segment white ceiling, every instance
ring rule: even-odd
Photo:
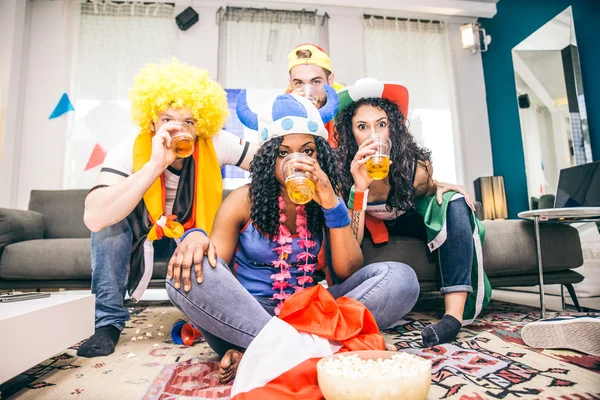
[[[570,44],[577,45],[574,29],[574,25],[572,22],[572,16],[571,7],[569,7],[540,28],[516,46],[513,50],[560,50],[566,47]]]
[[[550,104],[563,104],[566,100],[566,90],[562,59],[560,51],[571,44],[576,44],[571,8],[569,7],[537,30],[513,49],[513,62],[515,66],[515,76],[518,94],[528,93],[533,104],[555,108]]]
[[[548,93],[555,101],[563,99],[567,96],[561,54],[559,50],[548,50],[546,51],[520,51],[518,54],[527,66],[543,86]]]

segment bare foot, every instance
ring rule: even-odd
[[[397,347],[393,344],[389,343],[385,343],[386,350],[389,351],[397,351]]]
[[[219,373],[219,378],[220,382],[224,384],[229,382],[235,378],[239,364],[242,358],[243,353],[239,351],[234,349],[229,349],[225,354],[221,360],[220,364]]]

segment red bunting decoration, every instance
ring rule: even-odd
[[[100,165],[104,162],[107,153],[100,144],[96,144],[90,156],[84,171],[86,171]]]

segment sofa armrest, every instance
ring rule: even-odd
[[[42,239],[44,234],[44,220],[42,214],[34,211],[12,209],[0,208],[0,256],[5,247],[13,243],[29,240]]]

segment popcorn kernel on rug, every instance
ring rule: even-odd
[[[529,349],[521,340],[519,333],[524,324],[538,319],[539,315],[535,309],[495,301],[490,304],[476,323],[463,329],[456,342],[428,349],[421,349],[420,330],[440,317],[430,309],[443,310],[443,303],[428,296],[421,298],[414,311],[396,326],[384,332],[386,341],[410,352],[431,359],[433,364],[432,386],[428,399],[555,399],[567,400],[600,399],[600,358],[588,356],[570,351]],[[173,322],[184,317],[178,309],[156,303],[130,309],[132,315],[113,355],[91,359],[77,358],[75,346],[31,369],[1,389],[3,398],[26,399],[153,399],[167,400],[202,399],[229,399],[231,386],[220,385],[217,378],[218,356],[203,342],[190,347],[172,344],[169,334]]]

